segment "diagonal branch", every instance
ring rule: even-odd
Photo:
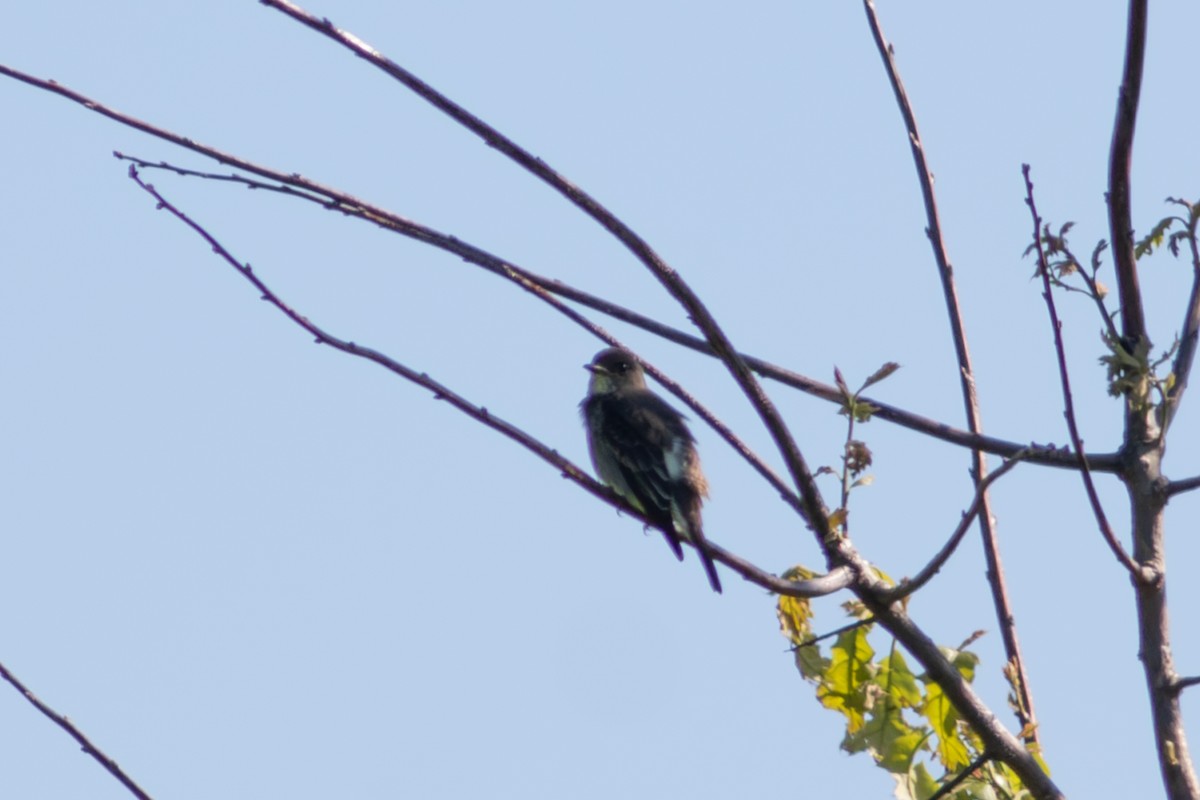
[[[143,182],[135,167],[130,166],[129,177],[156,200],[160,209],[166,210],[198,234],[214,251],[257,289],[261,297],[314,337],[317,343],[327,345],[345,353],[372,361],[405,379],[433,392],[435,399],[444,400],[457,409],[522,446],[559,470],[564,477],[570,479],[593,495],[648,525],[669,534],[611,490],[592,478],[567,458],[514,425],[492,414],[484,407],[476,405],[426,374],[418,372],[378,351],[332,335],[287,304],[246,264],[239,261],[206,229],[172,204],[150,184]],[[829,594],[850,585],[854,577],[852,571],[844,567],[833,570],[827,575],[804,581],[787,581],[763,570],[709,541],[711,555],[752,582],[778,594],[807,597]]]
[[[952,269],[941,230],[932,177],[925,155],[914,113],[899,75],[892,47],[886,40],[872,0],[864,0],[864,6],[872,34],[889,79],[906,128],[925,207],[928,234],[942,287],[958,364],[962,396],[969,430],[977,434],[982,432],[982,423],[972,364]],[[1030,685],[1017,635],[1014,616],[1008,594],[990,501],[987,493],[983,491],[978,519],[995,613],[1000,628],[1007,659],[1017,669],[1021,698],[1015,709],[1022,728],[1033,742],[1037,740],[1037,727]],[[973,448],[971,475],[978,488],[987,476],[986,458],[981,450]]]
[[[263,4],[280,11],[341,45],[391,76],[457,122],[478,135],[488,144],[552,187],[621,242],[655,277],[673,298],[683,307],[753,406],[774,441],[803,500],[806,520],[823,547],[830,534],[826,508],[811,471],[785,422],[751,370],[708,309],[681,276],[661,258],[645,240],[594,198],[510,139],[353,35],[336,28],[328,19],[320,18],[285,0],[260,0]]]
[[[541,297],[537,289],[576,302],[697,352],[713,355],[712,347],[702,339],[557,280],[527,270],[456,237],[448,235],[294,174],[288,175],[247,161],[234,165],[249,172],[270,177],[272,184],[233,173],[226,175],[194,170],[163,162],[153,162],[118,152],[113,155],[147,169],[163,169],[180,175],[241,184],[253,189],[276,192],[376,224],[383,228],[456,255]],[[1079,457],[1068,449],[1047,445],[1026,445],[960,429],[872,398],[861,398],[876,409],[873,416],[946,442],[1009,458],[1024,452],[1029,463],[1068,469],[1079,467]],[[756,373],[834,404],[843,402],[839,389],[749,354],[741,356]],[[1120,468],[1116,453],[1095,453],[1086,455],[1094,470],[1110,472]],[[193,142],[190,147],[200,154],[226,161],[232,157]]]
[[[456,255],[499,276],[520,275],[549,292],[577,302],[699,352],[714,355],[711,346],[703,340],[561,282],[532,273],[476,247],[358,199],[349,194],[293,173],[280,172],[222,151],[118,111],[54,81],[41,79],[0,64],[0,74],[62,96],[114,121],[212,159],[278,183],[274,185],[255,181],[238,175],[219,176],[160,163],[154,164],[133,158],[128,159],[143,166],[168,169],[180,174],[235,182],[308,200],[325,208],[370,221],[392,231]],[[1011,457],[1029,445],[965,431],[877,400],[863,397],[877,409],[876,417],[958,446],[977,448],[1002,457]],[[760,374],[832,403],[841,403],[841,394],[833,387],[752,356],[744,355],[747,364]],[[1078,456],[1054,445],[1035,445],[1027,460],[1032,463],[1061,468],[1076,468],[1080,462]],[[1094,471],[1113,472],[1120,468],[1117,453],[1087,454]]]
[[[985,751],[953,778],[940,786],[927,800],[939,800],[950,795],[958,786],[973,775],[979,769],[992,759],[990,755]]]
[[[975,518],[981,512],[984,502],[984,498],[992,483],[1017,466],[1024,456],[1018,454],[978,483],[972,502],[964,513],[954,531],[938,553],[911,579],[904,579],[891,591],[885,596],[888,601],[896,601],[913,594],[936,575],[953,554],[969,529]]]
[[[1001,725],[994,712],[986,706],[954,665],[948,661],[935,642],[914,623],[902,604],[886,601],[888,589],[878,578],[860,572],[864,576],[855,587],[855,592],[880,625],[897,638],[942,689],[961,718],[969,724],[982,743],[982,749],[1012,768],[1032,795],[1040,800],[1062,800],[1065,796],[1020,739]]]
[[[1038,268],[1043,284],[1043,297],[1046,302],[1053,334],[1064,404],[1064,414],[1073,446],[1077,452],[1081,452],[1082,444],[1074,411],[1074,407],[1061,330],[1062,326],[1058,317],[1049,276],[1049,269],[1041,236],[1042,224],[1035,205],[1029,165],[1023,163],[1022,168],[1026,191],[1026,201],[1033,219]],[[1105,540],[1120,564],[1127,570],[1136,582],[1150,579],[1124,549],[1113,531],[1101,503],[1085,458],[1080,472],[1086,492],[1098,525]]]
[[[82,750],[94,759],[140,800],[151,800],[150,796],[128,775],[120,768],[117,762],[91,742],[87,736],[66,717],[53,710],[41,700],[1,663],[0,666],[0,677],[11,684],[17,691],[41,713],[69,734],[80,745]]]

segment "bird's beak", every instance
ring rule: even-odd
[[[589,363],[582,365],[584,369],[594,374],[602,373],[606,371],[594,364]]]

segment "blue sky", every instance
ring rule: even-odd
[[[513,445],[375,366],[315,345],[127,179],[112,150],[204,168],[212,165],[21,83],[0,80],[4,273],[0,325],[6,348],[0,472],[0,659],[160,798],[565,797],[889,796],[886,774],[837,750],[842,731],[795,673],[768,596],[725,571],[726,594],[712,596],[693,557],[680,566],[662,544]],[[956,370],[907,143],[859,3],[606,3],[602,7],[546,2],[343,3],[307,7],[351,30],[554,165],[636,228],[696,289],[740,348],[826,381],[837,364],[853,384],[887,360],[904,364],[875,396],[960,426]],[[250,159],[329,183],[544,273],[684,327],[685,316],[623,248],[559,197],[367,64],[257,2],[113,3],[20,5],[5,11],[0,62],[62,82],[126,112]],[[1017,441],[1066,442],[1048,324],[1025,250],[1030,230],[1019,166],[1031,162],[1043,217],[1077,222],[1072,243],[1084,254],[1105,235],[1105,167],[1123,44],[1124,4],[880,4],[930,157],[976,365],[987,432]],[[451,257],[342,217],[269,195],[158,174],[150,179],[314,322],[430,374],[584,464],[587,456],[576,407],[598,342],[517,290]],[[995,487],[996,511],[1048,759],[1062,788],[1078,796],[1138,796],[1157,781],[1128,582],[1099,538],[1076,475],[1022,466]],[[877,421],[860,431],[876,451],[876,483],[854,498],[853,536],[865,555],[895,576],[912,574],[945,539],[970,499],[967,453]],[[1167,212],[1165,195],[1198,196],[1197,109],[1188,88],[1200,8],[1185,0],[1154,4],[1134,172],[1135,223],[1142,232]],[[714,494],[705,514],[711,538],[772,570],[822,561],[809,533],[711,431],[695,426]],[[6,797],[119,798],[128,794],[12,691],[0,691],[0,793]],[[975,538],[911,608],[935,640],[953,646],[981,627],[979,691],[1003,717],[1002,657]],[[1087,447],[1111,451],[1120,433],[1120,405],[1105,395],[1096,314],[1081,300],[1060,303]],[[705,400],[766,456],[775,456],[753,413],[716,363],[614,323],[608,327]],[[1167,510],[1178,667],[1200,674],[1193,495]],[[844,425],[830,405],[770,386],[811,463],[836,464]],[[1159,255],[1141,275],[1157,344],[1166,347],[1181,320],[1188,265]],[[1173,478],[1200,473],[1194,396],[1178,417],[1165,470]],[[1103,480],[1109,514],[1123,533],[1122,487]],[[820,603],[819,628],[843,624],[833,600]],[[1116,751],[1121,768],[1097,769],[1097,756]]]

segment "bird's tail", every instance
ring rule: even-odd
[[[704,536],[700,511],[701,500],[698,494],[689,491],[684,497],[678,497],[677,502],[687,538],[691,541],[704,568],[713,591],[717,593],[722,593],[722,587],[709,546]]]

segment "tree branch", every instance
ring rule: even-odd
[[[1200,336],[1200,235],[1200,211],[1194,206],[1188,206],[1189,214],[1184,222],[1187,230],[1189,247],[1192,256],[1193,282],[1180,336],[1179,348],[1172,366],[1172,371],[1175,377],[1174,385],[1168,393],[1163,426],[1168,428],[1179,407],[1188,384]]]
[[[776,445],[803,500],[804,516],[820,545],[831,535],[826,508],[810,469],[785,422],[751,370],[708,309],[681,276],[660,257],[644,239],[595,199],[513,141],[353,35],[336,28],[328,19],[320,18],[285,0],[260,0],[263,4],[276,9],[345,47],[392,77],[557,191],[621,242],[655,277],[667,291],[685,310],[751,403]]]
[[[1173,684],[1173,690],[1177,694],[1190,687],[1200,685],[1200,676],[1189,676],[1191,677],[1177,679]]]
[[[11,684],[23,697],[45,716],[69,734],[80,745],[83,752],[89,755],[140,800],[151,800],[150,796],[128,775],[120,768],[117,762],[100,749],[66,717],[55,711],[43,702],[0,662],[0,677]]]
[[[985,752],[979,755],[975,760],[952,779],[941,785],[927,800],[941,800],[941,798],[948,797],[959,785],[972,776],[974,772],[984,766],[987,762],[991,760],[991,756]]]
[[[819,636],[815,636],[791,648],[793,652],[800,649],[814,646],[823,641],[836,637],[842,633],[875,623],[874,617],[867,617],[867,618],[856,620]]]
[[[1189,478],[1169,482],[1166,487],[1166,495],[1170,497],[1200,488],[1200,476],[1194,476]]]
[[[985,496],[992,483],[1017,466],[1023,457],[1019,454],[1008,461],[977,484],[974,497],[954,531],[938,553],[911,579],[905,578],[885,596],[886,601],[894,602],[912,594],[931,580],[940,570],[953,554],[983,506]]]
[[[1136,265],[1135,245],[1131,212],[1131,177],[1132,149],[1142,80],[1147,26],[1147,0],[1130,0],[1124,66],[1119,93],[1110,154],[1108,204],[1110,233],[1120,302],[1122,331],[1128,343],[1133,346],[1148,340]]]
[[[166,162],[153,162],[116,151],[115,156],[147,169],[161,169],[183,176],[238,183],[254,189],[276,192],[313,203],[323,208],[368,221],[385,229],[449,252],[498,276],[517,283],[531,293],[538,294],[537,289],[568,299],[700,353],[712,356],[715,352],[705,340],[564,283],[527,270],[456,237],[450,236],[339,192],[334,192],[297,175],[286,175],[253,164],[246,170],[261,175],[273,175],[277,183],[267,183],[237,174],[224,175],[190,169]],[[1009,458],[1023,452],[1028,463],[1067,469],[1079,468],[1081,459],[1067,447],[1020,443],[962,430],[870,397],[861,399],[876,409],[872,416],[945,442]],[[837,388],[743,352],[742,357],[751,368],[760,375],[832,403],[840,404],[843,397]],[[1120,467],[1116,453],[1090,453],[1086,455],[1094,471],[1112,472]],[[207,148],[195,146],[196,152],[210,156]]]
[[[1035,204],[1029,164],[1022,164],[1026,193],[1025,201],[1029,208],[1033,222],[1033,233],[1038,262],[1038,270],[1043,286],[1043,297],[1046,303],[1053,334],[1064,405],[1064,414],[1072,444],[1077,452],[1081,452],[1082,444],[1075,415],[1060,322],[1053,297],[1048,265],[1041,235],[1042,223]],[[1128,571],[1135,582],[1153,580],[1153,576],[1144,575],[1142,570],[1127,553],[1115,535],[1104,511],[1089,468],[1085,459],[1080,473],[1088,499],[1103,537],[1119,563]]]
[[[211,159],[279,183],[274,186],[237,175],[224,176],[190,170],[162,162],[155,164],[119,153],[113,154],[148,168],[167,169],[180,174],[234,182],[303,199],[332,210],[372,222],[379,226],[456,255],[499,276],[508,278],[511,272],[546,290],[699,352],[716,355],[708,342],[561,282],[532,273],[472,245],[355,198],[349,194],[293,173],[284,173],[219,150],[115,110],[87,96],[51,80],[44,80],[0,64],[0,74],[62,96],[115,121]],[[1027,462],[1068,469],[1079,466],[1079,456],[1052,444],[1043,445],[1014,442],[962,430],[871,398],[863,397],[877,409],[875,417],[958,446],[976,448],[1006,458],[1032,446]],[[830,402],[841,403],[841,395],[835,388],[750,355],[742,355],[748,365],[759,374]],[[1115,472],[1120,468],[1117,453],[1097,453],[1086,456],[1094,471]]]
[[[886,40],[872,0],[863,0],[867,19],[905,125],[923,199],[927,222],[926,232],[930,242],[942,287],[959,370],[960,385],[969,431],[982,433],[982,422],[973,369],[951,264],[941,229],[931,171],[928,166],[914,114],[895,62],[893,48]],[[1031,741],[1037,741],[1038,730],[1030,685],[1015,626],[1015,618],[1008,595],[990,500],[985,490],[980,501],[979,526],[995,614],[1000,628],[1007,659],[1017,671],[1022,701],[1016,705],[1016,714]],[[987,476],[987,461],[981,449],[973,449],[971,475],[978,488]]]
[[[1065,796],[1021,741],[1001,724],[996,716],[980,699],[973,688],[944,656],[938,646],[914,623],[901,604],[886,600],[889,589],[867,569],[860,577],[854,591],[880,625],[892,634],[925,669],[931,678],[940,686],[963,720],[969,724],[982,741],[984,751],[1011,767],[1028,790],[1040,800],[1064,800]]]
[[[634,517],[645,524],[668,533],[610,489],[597,481],[555,450],[508,422],[490,413],[486,407],[477,406],[425,373],[419,373],[376,350],[333,336],[287,304],[247,265],[239,261],[208,231],[171,203],[151,185],[142,180],[135,167],[131,165],[128,176],[157,201],[159,209],[166,210],[204,239],[212,249],[260,292],[261,297],[314,337],[317,343],[328,345],[345,353],[372,361],[403,378],[433,392],[435,399],[444,400],[457,409],[522,446],[559,470],[562,475],[620,511]],[[755,584],[779,594],[804,597],[824,596],[846,587],[852,582],[853,573],[846,568],[832,570],[829,574],[804,581],[788,581],[759,568],[710,541],[709,548],[714,558]]]

